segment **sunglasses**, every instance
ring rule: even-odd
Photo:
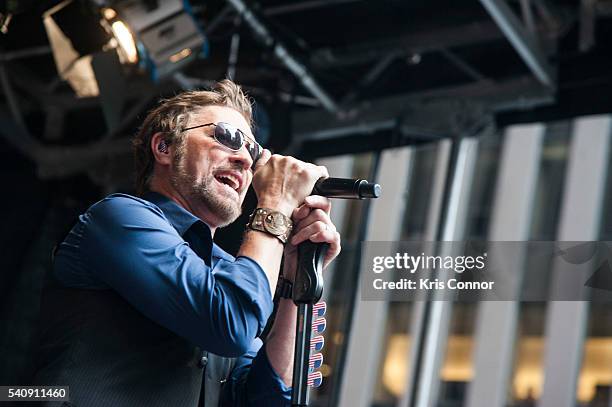
[[[263,150],[262,148],[255,140],[248,136],[241,130],[225,122],[220,122],[216,123],[209,123],[186,128],[182,131],[186,131],[198,128],[210,126],[214,126],[214,134],[211,136],[222,145],[235,152],[238,152],[245,144],[253,162],[253,167],[262,154]]]

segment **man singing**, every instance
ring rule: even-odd
[[[324,264],[328,264],[340,252],[340,238],[329,216],[330,200],[319,196],[309,196],[317,179],[328,176],[325,168],[263,150],[253,138],[251,105],[239,86],[226,79],[209,91],[190,91],[166,100],[149,113],[134,141],[139,197],[114,193],[87,209],[55,252],[53,269],[43,298],[41,343],[35,384],[70,386],[70,405],[82,407],[109,406],[278,406],[289,405],[295,332],[296,309],[288,294],[296,269],[298,244],[307,240],[331,244]],[[238,218],[246,192],[251,182],[259,202],[247,226],[236,259],[212,242],[215,231]],[[277,284],[283,293],[274,322],[264,344],[259,338],[270,316],[283,255],[283,279]]]

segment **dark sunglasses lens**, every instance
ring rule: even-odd
[[[262,151],[261,147],[257,144],[254,144],[248,143],[248,150],[251,157],[253,161],[253,165],[255,165],[255,164],[261,155]]]
[[[220,143],[233,150],[239,150],[242,146],[243,142],[242,138],[236,129],[232,128],[224,123],[218,123],[215,128],[215,137]]]
[[[215,127],[215,137],[220,143],[235,151],[239,151],[246,142],[247,149],[253,161],[253,166],[262,154],[262,149],[260,145],[249,140],[241,131],[226,123],[220,122]]]

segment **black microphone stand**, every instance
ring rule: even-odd
[[[307,241],[298,245],[298,268],[296,272],[296,277],[293,287],[293,300],[298,307],[293,373],[292,406],[308,406],[308,387],[307,383],[309,371],[309,365],[311,338],[312,334],[313,306],[321,298],[323,290],[323,280],[322,275],[323,261],[329,245],[324,243],[314,243]]]
[[[313,307],[321,298],[323,291],[323,279],[322,274],[323,262],[329,246],[325,243],[314,243],[307,241],[298,245],[298,252],[297,267],[292,297],[294,302],[298,307],[297,316],[292,388],[292,407],[306,407],[309,401],[308,384],[309,365],[313,315]],[[376,198],[382,193],[380,186],[363,180],[334,178],[318,180],[312,193],[333,198],[355,199]]]

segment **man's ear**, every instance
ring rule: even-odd
[[[170,144],[164,137],[163,133],[159,132],[152,135],[150,147],[154,157],[157,163],[164,165],[170,165],[172,162],[172,157]]]

